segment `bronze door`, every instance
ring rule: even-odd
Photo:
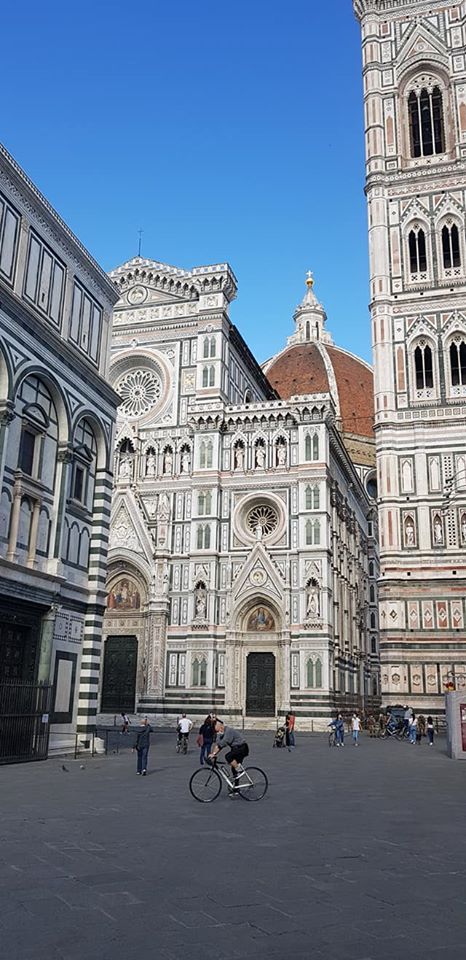
[[[137,638],[133,636],[109,636],[106,641],[104,661],[101,712],[106,713],[134,712],[135,706],[137,658]]]
[[[275,656],[270,653],[250,653],[247,658],[247,680],[246,713],[251,716],[275,716]]]

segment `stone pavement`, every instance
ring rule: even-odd
[[[150,756],[150,776],[135,777],[135,759],[130,752],[84,761],[59,760],[0,768],[1,822],[0,847],[0,955],[8,960],[285,960],[461,960],[466,954],[466,833],[464,827],[466,765],[447,760],[442,739],[433,748],[364,739],[357,750],[348,741],[343,749],[328,749],[325,736],[298,735],[295,753],[272,749],[272,733],[251,734],[251,762],[265,767],[270,779],[269,794],[259,804],[228,800],[225,793],[212,805],[197,804],[188,793],[188,779],[198,760],[194,746],[187,757],[174,754],[175,734],[156,734]]]

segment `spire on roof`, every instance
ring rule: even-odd
[[[325,330],[326,316],[325,310],[317,298],[314,292],[314,280],[312,272],[308,271],[306,275],[306,292],[301,302],[294,312],[294,318],[296,329],[294,335],[288,339],[288,343],[319,341],[331,344],[333,341],[331,335]]]

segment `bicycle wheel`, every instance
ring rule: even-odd
[[[250,801],[258,801],[264,797],[268,788],[268,780],[266,774],[259,768],[249,767],[245,768],[247,776],[240,778],[245,781],[237,791],[243,799]]]
[[[196,771],[191,777],[189,783],[189,788],[193,797],[200,802],[207,803],[214,801],[219,795],[221,791],[222,783],[219,773],[208,766],[206,769],[202,768]]]
[[[332,732],[330,732],[328,738],[329,747],[333,747],[336,745],[335,734]]]

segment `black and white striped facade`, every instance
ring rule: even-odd
[[[111,505],[114,428],[118,398],[106,380],[113,304],[117,298],[115,287],[6,150],[0,147],[0,483],[0,682],[52,683],[51,747],[71,745],[77,730],[85,738],[95,725],[105,592],[106,560]]]
[[[110,274],[121,293],[115,310],[110,381],[123,400],[118,413],[115,455],[115,481],[109,553],[108,608],[104,623],[105,654],[100,697],[101,715],[107,719],[123,709],[151,715],[168,724],[184,710],[199,717],[215,706],[218,713],[250,725],[271,725],[292,704],[303,726],[324,726],[335,707],[366,706],[378,692],[378,642],[369,617],[378,573],[375,511],[335,424],[335,406],[330,392],[279,400],[227,313],[236,291],[235,277],[227,264],[185,270],[137,257]],[[253,706],[257,663],[270,671],[267,707],[257,716]]]

